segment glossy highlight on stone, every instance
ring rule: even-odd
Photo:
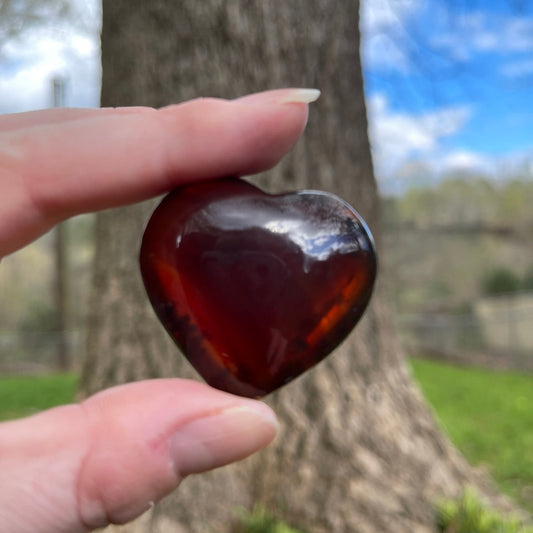
[[[363,220],[347,203],[332,194],[316,191],[305,191],[271,196],[240,178],[228,178],[184,186],[167,195],[153,213],[144,233],[140,256],[141,272],[149,298],[157,315],[174,341],[207,383],[222,390],[248,397],[261,397],[289,382],[327,356],[349,333],[361,317],[370,299],[376,275],[376,257],[372,237]]]

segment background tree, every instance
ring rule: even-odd
[[[264,505],[292,523],[316,532],[433,531],[433,506],[435,498],[458,495],[466,484],[473,484],[502,507],[506,503],[468,466],[440,432],[406,370],[389,315],[382,279],[369,309],[355,333],[329,359],[291,385],[267,398],[281,419],[281,435],[269,450],[243,463],[185,481],[176,500],[173,496],[156,508],[153,519],[159,525],[170,519],[182,525],[185,531],[227,531],[237,506]],[[241,0],[193,2],[104,0],[102,105],[162,105],[201,95],[229,97],[280,86],[308,86],[321,88],[324,97],[313,107],[307,132],[289,157],[277,169],[257,179],[273,191],[309,187],[333,191],[351,203],[364,215],[381,247],[378,197],[371,161],[359,50],[358,15],[360,2],[312,0],[277,1]],[[98,215],[96,265],[87,359],[82,384],[83,395],[123,381],[167,375],[194,375],[156,321],[140,283],[137,256],[143,226],[153,203]]]
[[[18,36],[29,28],[41,24],[51,19],[57,19],[65,17],[69,12],[69,3],[65,0],[28,0],[24,1],[14,0],[0,0],[0,46],[7,40]]]
[[[52,33],[67,20],[70,25],[74,25],[79,32],[94,33],[97,20],[88,2],[72,2],[68,0],[0,0],[0,57],[2,57],[4,45],[9,41],[20,37],[32,30],[48,31]]]

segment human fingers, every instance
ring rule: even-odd
[[[25,128],[54,124],[87,118],[93,118],[114,115],[134,114],[152,109],[153,108],[138,106],[140,107],[94,108],[58,108],[32,111],[0,115],[0,132]],[[309,103],[315,100],[320,92],[314,89],[277,89],[243,96],[235,100],[241,103],[251,103],[255,101],[265,104],[269,102],[282,104],[285,98],[289,103],[297,96],[299,103]]]
[[[143,108],[134,113],[94,115],[0,133],[0,201],[2,217],[0,228],[0,255],[9,253],[43,233],[59,221],[75,214],[133,203],[165,192],[179,185],[197,180],[234,175],[251,174],[270,168],[295,144],[306,124],[308,94],[302,101],[302,91],[297,89],[262,93],[242,100],[199,99],[158,110]]]
[[[87,118],[93,118],[114,115],[134,114],[152,109],[147,107],[119,107],[115,108],[58,108],[0,115],[0,132],[25,128],[54,124]],[[273,103],[294,102],[295,97],[298,103],[310,103],[317,99],[320,93],[317,89],[277,89],[243,96],[235,100],[241,103]]]
[[[135,518],[176,487],[184,476],[215,468],[243,458],[267,445],[275,436],[277,424],[272,411],[262,402],[232,396],[197,382],[175,379],[142,382],[116,387],[96,395],[80,405],[57,408],[29,418],[0,425],[0,469],[2,476],[0,487],[0,530],[12,533],[70,533],[86,531],[112,523],[123,523]]]
[[[93,118],[114,115],[121,115],[138,113],[152,108],[140,107],[119,107],[117,108],[58,108],[24,112],[0,115],[0,133],[5,132],[40,126],[51,125],[87,118]]]

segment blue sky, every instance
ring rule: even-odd
[[[511,174],[518,168],[532,169],[533,153],[533,2],[506,0],[479,1],[395,0],[366,0],[362,13],[363,57],[372,141],[374,146],[376,170],[384,188],[402,188],[409,173],[425,172],[433,177],[457,170],[465,170],[487,174],[495,179]]]
[[[362,0],[362,50],[371,139],[377,177],[383,190],[389,192],[401,190],[410,184],[436,180],[441,175],[458,170],[484,173],[498,180],[518,169],[527,169],[533,177],[533,0],[377,0]],[[50,106],[50,79],[55,75],[68,76],[67,104],[73,106],[98,106],[100,76],[98,39],[95,32],[80,31],[65,25],[65,27],[44,28],[3,46],[0,58],[0,113],[21,111]],[[75,0],[87,14],[98,17],[99,5],[97,0]]]

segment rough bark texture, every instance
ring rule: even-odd
[[[169,518],[178,522],[185,532],[227,531],[238,506],[265,505],[289,522],[313,532],[428,532],[433,530],[433,502],[442,496],[455,496],[468,484],[474,484],[501,506],[507,505],[463,460],[438,429],[405,368],[390,319],[383,284],[379,283],[370,308],[353,335],[325,362],[267,400],[280,416],[282,432],[272,448],[240,464],[184,481],[177,499],[173,496],[158,506],[148,523],[139,521],[136,531],[179,531],[178,525],[169,526]],[[102,105],[162,105],[201,95],[229,97],[280,86],[320,87],[323,97],[312,107],[307,132],[289,157],[280,166],[258,180],[270,189],[319,188],[340,194],[363,214],[380,244],[378,202],[370,154],[359,51],[358,1],[280,0],[141,1],[109,0],[104,1]],[[144,221],[153,203],[100,214],[98,222],[98,248],[88,358],[83,381],[84,395],[122,381],[166,375],[193,376],[192,370],[176,352],[153,315],[141,286],[136,257]]]

